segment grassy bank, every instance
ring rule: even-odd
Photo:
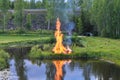
[[[99,37],[74,37],[73,40],[73,45],[71,47],[73,51],[72,54],[68,55],[69,54],[62,54],[58,55],[51,52],[51,51],[54,46],[54,44],[48,45],[50,44],[46,45],[45,46],[45,47],[43,51],[38,47],[33,47],[33,50],[31,50],[31,57],[35,57],[34,56],[38,58],[45,59],[62,59],[66,58],[79,59],[81,58],[90,59],[88,58],[93,59],[101,59],[108,60],[120,65],[120,47],[119,49],[120,44],[120,40],[118,39],[101,38]]]
[[[99,58],[112,61],[120,65],[120,47],[119,49],[120,44],[120,40],[118,39],[110,39],[106,38],[94,37],[83,37],[82,40],[84,45],[85,46],[81,48],[75,47],[73,47],[73,49],[75,52],[76,53],[80,53],[78,52],[83,53],[85,53],[90,56],[94,56],[93,57],[95,56]]]
[[[7,35],[9,34],[2,34],[4,35],[0,35],[0,47],[10,47],[15,45],[16,46],[26,46],[30,45],[32,46],[37,44],[40,46],[34,46],[32,50],[31,51],[29,56],[32,58],[49,59],[67,59],[65,58],[78,59],[83,58],[87,59],[91,58],[89,59],[100,59],[109,60],[115,62],[115,63],[120,65],[120,47],[119,49],[120,44],[120,40],[118,39],[113,39],[97,37],[73,37],[72,39],[73,43],[71,47],[72,51],[73,50],[72,54],[68,55],[69,54],[59,54],[61,55],[55,54],[51,51],[55,44],[55,38],[54,40],[53,36],[49,35],[33,34],[25,34],[19,35],[13,34]]]

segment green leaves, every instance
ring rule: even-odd
[[[120,24],[120,17],[119,13],[120,11],[117,9],[120,9],[120,6],[119,7],[118,3],[120,4],[120,1],[118,0],[94,0],[92,4],[92,7],[90,9],[90,17],[92,24],[96,25],[97,27],[98,33],[102,36],[116,38],[120,38],[120,26],[119,28]]]
[[[2,27],[3,25],[2,29],[4,33],[6,27],[7,21],[7,15],[9,7],[9,1],[7,0],[1,0],[0,3],[0,9],[2,13]]]
[[[9,58],[9,54],[3,50],[0,49],[0,70],[8,66],[8,63],[7,62]]]
[[[119,10],[120,8],[119,3],[120,5],[120,0],[83,0],[83,3],[81,5],[82,9],[81,7],[81,13],[83,17],[83,20],[82,18],[84,28],[89,29],[89,27],[87,27],[86,26],[86,22],[88,26],[89,21],[90,23],[90,24],[94,25],[94,29],[96,29],[96,32],[97,30],[99,36],[109,37],[114,38],[120,38],[120,10]]]
[[[27,14],[26,27],[27,30],[31,30],[32,25],[31,22],[31,14]]]
[[[6,14],[7,10],[8,12],[9,6],[9,0],[0,0],[0,8],[3,13]]]
[[[14,8],[15,12],[14,16],[15,16],[14,20],[16,25],[19,29],[24,29],[22,28],[23,26],[23,15],[24,17],[23,13],[24,5],[23,4],[23,0],[15,0],[15,10]]]

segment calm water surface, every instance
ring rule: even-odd
[[[120,67],[116,66],[116,65],[101,61],[82,60],[30,60],[26,58],[24,50],[16,50],[16,52],[15,53],[12,49],[11,51],[9,49],[8,52],[10,51],[11,53],[12,50],[12,53],[15,56],[11,56],[11,58],[9,62],[11,75],[13,75],[14,79],[15,80],[120,80]],[[27,49],[26,51],[28,51]]]

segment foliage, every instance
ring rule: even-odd
[[[44,8],[45,7],[43,2],[39,1],[36,1],[36,8],[41,9],[39,8]]]
[[[45,0],[44,3],[45,3],[45,7],[47,10],[46,21],[47,19],[48,25],[48,30],[50,28],[51,20],[55,17],[53,16],[54,14],[54,1],[53,0],[49,1],[50,0]]]
[[[9,54],[3,50],[1,48],[0,51],[0,70],[7,67],[8,65]]]
[[[26,1],[24,0],[23,4],[24,2],[24,9],[30,9],[31,6],[29,1]]]
[[[96,35],[95,31],[96,33],[96,28],[94,28],[94,27],[90,22],[90,15],[89,11],[91,7],[92,3],[92,0],[82,0],[81,7],[81,15],[80,13],[81,17],[83,28],[82,27],[83,34],[87,32],[94,33],[92,34]]]
[[[42,52],[40,48],[39,49],[39,45],[35,45],[37,46],[33,46],[30,52],[29,57],[33,58],[33,57],[37,58],[41,56],[42,56]]]
[[[6,27],[7,21],[7,15],[9,7],[9,1],[7,0],[1,0],[0,3],[0,8],[2,12],[2,17],[3,15],[2,20],[3,18],[2,22],[3,26],[2,24],[3,28],[2,29],[4,33]]]
[[[76,24],[76,26],[75,30],[76,28],[75,32],[78,34],[82,34],[83,32],[83,27],[82,23],[81,16],[74,16],[74,18],[73,19]]]
[[[37,0],[39,1],[32,0],[28,1],[24,0],[16,0],[12,1],[8,0],[0,0],[0,7],[1,11],[0,18],[0,24],[2,24],[2,30],[5,31],[3,30],[10,27],[6,27],[8,22],[7,20],[9,19],[10,21],[14,18],[15,23],[18,29],[25,29],[22,27],[26,24],[27,29],[28,28],[32,25],[36,27],[36,25],[31,24],[37,21],[33,19],[33,14],[30,21],[30,16],[28,17],[27,15],[28,22],[26,23],[23,22],[25,22],[23,18],[25,17],[23,11],[23,9],[37,9],[41,8],[43,9],[47,9],[47,12],[44,17],[46,17],[47,25],[43,24],[45,25],[44,26],[39,28],[43,29],[47,29],[45,27],[48,29],[53,29],[53,28],[49,26],[55,25],[55,23],[56,17],[60,17],[62,24],[63,25],[68,22],[69,22],[75,11],[75,9],[81,8],[80,9],[80,15],[75,17],[76,29],[76,33],[81,34],[85,33],[86,32],[90,32],[96,35],[107,37],[116,38],[120,38],[120,19],[119,13],[120,15],[120,8],[119,3],[120,5],[120,0],[110,0],[112,1],[106,0],[72,0],[67,0],[67,2],[64,1],[66,0],[42,0],[44,1]],[[15,11],[13,18],[9,18],[7,15],[8,9],[14,9]],[[40,24],[37,25],[41,25],[41,22]],[[37,28],[34,29],[38,29],[38,26]],[[45,22],[44,19],[43,22]],[[71,12],[68,11],[70,10]],[[40,21],[36,22],[37,23]],[[12,27],[14,27],[13,25]]]
[[[26,27],[27,30],[31,30],[32,25],[31,22],[31,14],[27,14]]]
[[[9,7],[8,3],[9,5],[9,1],[7,0],[0,0],[0,8],[4,14],[5,13],[8,11]]]
[[[83,41],[81,37],[78,37],[74,36],[73,38],[72,36],[72,40],[73,44],[72,42],[73,45],[72,46],[84,47],[85,46],[84,39]]]
[[[120,26],[119,28],[120,24],[120,20],[119,17],[120,19],[119,13],[120,15],[120,10],[119,12],[120,7],[119,5],[120,1],[118,0],[110,0],[112,1],[106,0],[87,0],[87,1],[85,0],[84,3],[87,3],[87,6],[84,6],[84,10],[87,10],[87,13],[89,17],[89,19],[94,26],[96,26],[98,33],[100,36],[110,37],[115,38],[119,38],[120,36]]]
[[[35,1],[36,0],[30,0],[30,7],[31,9],[35,9],[36,8]]]
[[[23,15],[24,17],[23,11],[24,7],[23,4],[23,0],[15,0],[15,6],[14,11],[15,9],[14,18],[15,16],[14,20],[17,27],[17,28],[22,30],[23,28]]]

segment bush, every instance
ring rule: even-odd
[[[8,60],[9,56],[9,54],[3,50],[0,50],[0,58],[4,58],[2,59]]]
[[[32,58],[40,58],[38,57],[42,56],[42,51],[39,47],[39,45],[34,45],[36,46],[33,46],[30,52],[29,57]]]
[[[72,42],[73,42],[75,46],[84,47],[84,43],[82,39],[79,37],[74,37],[72,38]]]
[[[8,65],[9,54],[3,50],[0,50],[0,70],[7,67]]]
[[[2,58],[0,58],[0,70],[1,70],[7,67],[7,65],[6,61]]]

